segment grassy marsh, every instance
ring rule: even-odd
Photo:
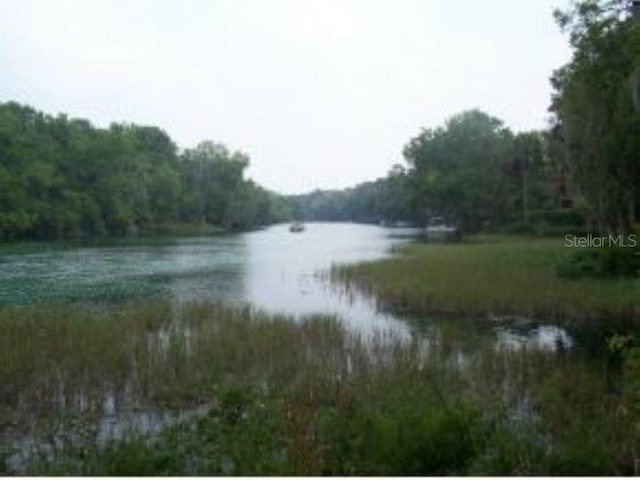
[[[571,253],[560,238],[532,238],[496,235],[475,237],[461,244],[430,244],[410,245],[389,259],[332,268],[332,275],[335,280],[375,296],[382,305],[396,312],[416,314],[455,313],[471,315],[502,314],[515,314],[552,320],[573,319],[599,319],[605,317],[613,317],[637,320],[640,313],[640,279],[591,279],[569,280],[558,278],[555,271],[556,264]]]
[[[532,348],[500,349],[488,341],[467,352],[459,349],[459,338],[445,332],[437,339],[394,340],[382,335],[364,339],[347,332],[334,317],[312,317],[301,320],[269,316],[248,307],[230,307],[210,302],[196,302],[177,307],[167,304],[118,308],[108,311],[72,308],[17,307],[0,309],[0,382],[1,388],[0,434],[6,447],[0,453],[5,472],[66,475],[215,474],[342,474],[399,475],[422,474],[609,474],[632,473],[639,416],[634,405],[635,385],[619,373],[627,392],[612,391],[605,362],[588,361],[575,352],[555,353]],[[101,438],[95,426],[106,416],[133,411],[188,411],[202,407],[198,414],[167,425],[155,432],[134,431],[112,438]],[[22,464],[16,466],[14,453],[25,436],[39,440],[23,453]]]

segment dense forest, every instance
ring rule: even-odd
[[[640,2],[620,0],[606,1],[585,0],[574,5],[571,10],[554,12],[557,23],[568,34],[573,53],[571,61],[554,72],[552,79],[554,91],[551,108],[554,115],[553,135],[562,146],[568,168],[579,190],[579,201],[600,232],[630,231],[638,215],[639,196],[640,148]]]
[[[212,225],[227,229],[246,229],[288,219],[426,224],[432,216],[441,216],[467,231],[500,228],[524,231],[544,230],[548,226],[570,225],[598,232],[630,231],[637,217],[640,203],[640,20],[638,1],[635,14],[627,0],[602,1],[586,0],[554,14],[558,25],[569,34],[573,58],[552,74],[553,95],[549,128],[541,131],[513,132],[499,119],[477,109],[454,114],[440,126],[422,129],[403,149],[404,165],[395,164],[385,177],[344,190],[320,191],[286,197],[265,190],[243,176],[249,157],[209,141],[182,152],[160,128],[116,123],[105,129],[96,128],[85,120],[53,117],[13,102],[0,104],[0,239],[134,234],[168,225]]]
[[[225,146],[207,141],[180,153],[169,136],[159,128],[126,124],[113,124],[107,129],[96,128],[85,120],[68,118],[64,114],[54,117],[13,102],[0,104],[0,239],[52,239],[106,235],[129,235],[183,224],[216,226],[226,229],[246,229],[283,220],[288,216],[285,200],[242,177],[250,159],[242,153],[229,151]]]
[[[515,133],[505,127],[502,121],[478,110],[469,110],[453,116],[440,127],[424,130],[406,145],[403,152],[407,166],[395,164],[386,177],[342,191],[318,191],[292,198],[294,213],[304,218],[318,220],[350,220],[368,222],[409,222],[421,225],[433,216],[442,216],[468,230],[526,223],[542,214],[560,209],[563,195],[556,181],[560,165],[550,153],[549,133],[538,131]]]
[[[491,228],[506,228],[518,231],[544,231],[550,227],[577,227],[596,232],[630,231],[640,211],[640,2],[587,0],[573,4],[568,11],[555,11],[555,18],[561,29],[569,34],[572,56],[570,61],[552,74],[551,83],[554,91],[550,109],[550,127],[544,131],[513,132],[499,119],[479,110],[466,111],[450,117],[442,126],[424,129],[406,144],[403,152],[406,165],[395,165],[386,177],[342,191],[319,191],[291,198],[295,215],[309,220],[348,220],[370,222],[389,222],[408,221],[423,225],[431,216],[440,216],[468,231]]]
[[[383,221],[405,221],[416,222],[420,221],[414,202],[413,187],[405,168],[400,165],[395,165],[387,177],[342,190],[333,190],[327,191],[317,190],[308,194],[290,196],[291,209],[294,217],[310,220],[323,221],[353,221],[365,223],[377,223]]]

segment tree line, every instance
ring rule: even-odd
[[[551,120],[549,128],[541,131],[513,132],[499,119],[479,110],[466,111],[452,116],[441,126],[424,129],[406,145],[403,151],[405,165],[395,165],[386,177],[342,191],[318,191],[291,198],[295,215],[312,220],[348,220],[370,222],[410,221],[422,225],[434,216],[442,216],[466,230],[505,227],[530,231],[543,224],[578,227],[602,233],[631,230],[639,213],[640,191],[640,3],[626,0],[584,0],[575,3],[566,11],[556,11],[554,16],[561,29],[569,33],[572,56],[570,62],[554,72],[551,81],[554,92],[550,106]]]
[[[547,153],[548,133],[535,131],[516,134],[504,126],[502,121],[479,110],[469,110],[453,116],[440,127],[424,130],[408,142],[403,151],[405,165],[395,164],[386,177],[341,191],[319,191],[291,198],[294,213],[304,218],[318,220],[347,220],[376,223],[383,222],[406,222],[422,224],[434,216],[443,216],[449,221],[469,230],[476,230],[491,225],[529,221],[533,213],[553,209],[558,202],[558,194],[550,181],[555,167]]]
[[[169,136],[160,128],[130,124],[113,124],[108,128],[97,128],[85,119],[70,119],[65,115],[51,116],[14,102],[0,103],[0,239],[55,239],[69,237],[134,234],[169,225],[210,225],[228,229],[246,229],[283,220],[289,216],[287,202],[282,198],[243,177],[250,160],[245,154],[228,150],[224,145],[206,141],[180,152]]]
[[[215,225],[227,229],[244,229],[289,219],[373,222],[410,222],[421,224],[438,215],[468,231],[490,228],[534,229],[546,223],[570,224],[603,233],[632,230],[640,210],[640,5],[628,0],[580,0],[565,11],[555,11],[556,23],[568,34],[572,53],[570,61],[552,74],[551,126],[541,131],[512,132],[500,119],[477,109],[454,114],[440,126],[423,129],[403,147],[404,165],[393,165],[387,176],[343,190],[320,191],[285,197],[265,190],[243,176],[250,159],[242,152],[232,152],[220,144],[206,142],[180,152],[167,134],[159,128],[117,123],[105,129],[95,128],[86,120],[53,117],[12,102],[0,104],[0,238],[58,238],[67,236],[122,235],[174,223]]]

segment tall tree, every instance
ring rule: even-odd
[[[511,153],[512,133],[505,128],[500,120],[478,110],[471,110],[453,116],[441,127],[423,130],[421,134],[410,141],[404,150],[405,159],[414,169],[417,185],[419,201],[426,216],[443,215],[460,224],[465,229],[474,230],[489,222],[499,221],[508,215],[509,184],[503,171]]]
[[[629,231],[635,221],[640,155],[640,118],[634,107],[632,89],[634,75],[640,63],[640,25],[631,15],[629,2],[622,0],[582,0],[567,11],[555,11],[555,17],[560,27],[568,33],[573,53],[571,62],[554,72],[552,83],[555,90],[551,110],[555,115],[556,128],[560,132],[571,174],[584,200],[589,216],[601,232]]]

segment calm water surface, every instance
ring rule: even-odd
[[[419,231],[415,229],[397,229],[347,223],[309,223],[305,232],[297,234],[290,233],[287,225],[277,225],[257,232],[211,237],[182,238],[163,246],[118,246],[63,249],[43,246],[41,250],[18,253],[0,253],[0,305],[80,301],[111,302],[164,298],[177,302],[204,297],[234,302],[248,302],[268,312],[296,316],[310,314],[337,314],[351,329],[365,333],[387,329],[400,336],[407,336],[416,331],[424,333],[437,328],[437,321],[426,322],[430,328],[424,328],[425,322],[405,321],[377,310],[373,301],[356,294],[347,295],[332,286],[323,275],[334,264],[378,259],[390,254],[391,249],[413,240]],[[502,323],[474,329],[473,335],[491,335],[499,344],[514,345],[529,343],[554,348],[559,342],[570,345],[571,340],[564,331],[552,325],[518,325],[516,329]],[[422,324],[418,330],[411,325]]]

